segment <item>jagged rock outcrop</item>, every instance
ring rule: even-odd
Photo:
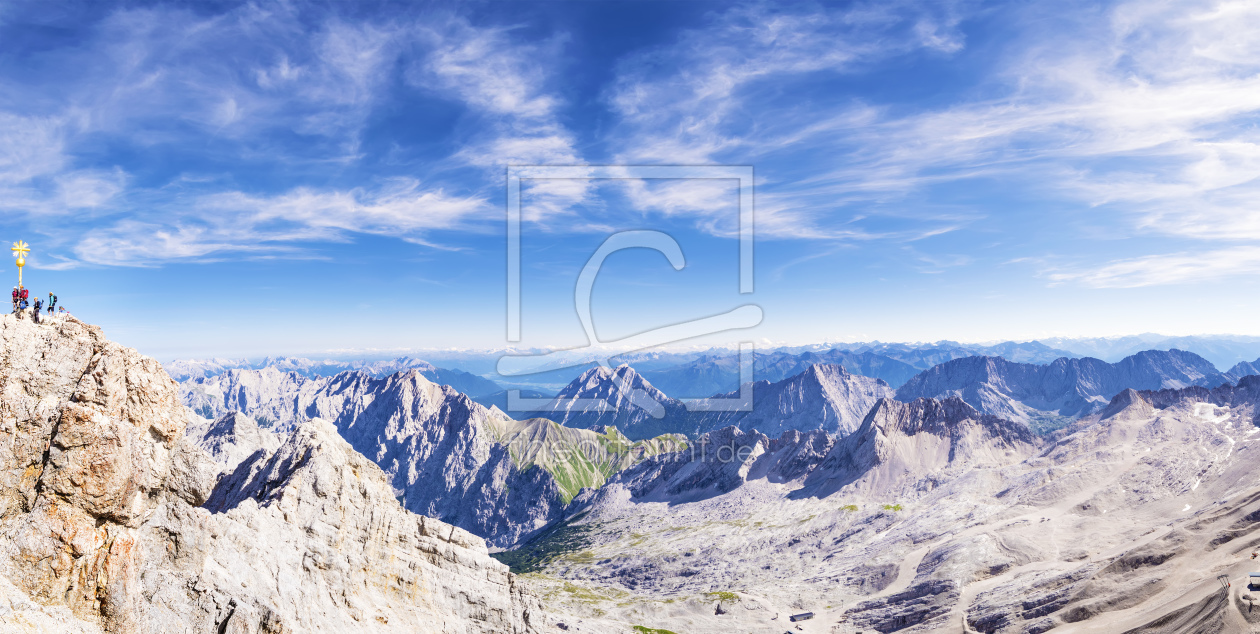
[[[60,619],[69,631],[86,627],[118,634],[181,632],[532,632],[543,622],[537,599],[520,589],[506,568],[489,557],[483,542],[436,520],[417,517],[399,507],[384,474],[322,425],[302,426],[266,463],[261,455],[249,465],[274,464],[265,486],[224,488],[216,500],[235,490],[240,501],[224,514],[197,507],[211,495],[218,469],[209,456],[184,437],[187,415],[176,386],[155,361],[105,339],[100,330],[70,318],[52,318],[43,326],[5,316],[0,321],[0,442],[9,449],[0,458],[0,574],[16,591],[0,589],[16,619]]]
[[[542,615],[536,598],[526,594],[502,565],[490,558],[483,539],[446,523],[407,512],[396,501],[388,479],[375,464],[351,448],[330,423],[316,419],[299,426],[276,451],[268,455],[258,453],[220,481],[204,508],[252,525],[271,538],[264,550],[238,542],[230,546],[248,555],[233,561],[223,580],[249,587],[275,588],[279,595],[270,597],[280,605],[305,606],[291,615],[294,631],[428,631],[528,632]],[[270,618],[267,606],[238,602],[237,611],[245,610],[245,624],[251,626]],[[216,561],[232,556],[221,544],[235,537],[230,527],[218,541],[200,543]],[[302,572],[319,582],[288,585],[283,579]],[[167,516],[163,528],[174,532],[186,524],[179,517]],[[175,532],[177,542],[184,543],[184,534]]]
[[[1125,389],[1152,390],[1199,385],[1213,387],[1229,381],[1211,363],[1195,354],[1178,350],[1164,351],[1151,350],[1133,355],[1113,364],[1091,358],[1070,359],[1062,358],[1045,365],[1012,362],[1000,357],[968,357],[947,362],[934,367],[913,378],[897,390],[897,398],[902,401],[957,396],[981,412],[1040,426],[1059,426],[1045,420],[1060,417],[1079,417],[1099,411],[1117,394]]]

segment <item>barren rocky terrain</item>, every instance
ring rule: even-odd
[[[223,467],[184,435],[190,412],[180,403],[177,386],[155,361],[106,339],[99,329],[70,318],[51,318],[42,326],[10,315],[0,318],[0,478],[0,630],[7,632],[218,633],[374,632],[527,633],[547,628],[539,600],[488,554],[484,540],[458,528],[402,509],[386,476],[375,464],[353,450],[331,424],[317,420],[295,427],[273,451],[257,451],[220,479]]]
[[[352,374],[316,380],[270,370],[238,372],[222,391],[177,386],[152,360],[107,340],[98,329],[66,317],[41,326],[7,317],[1,325],[0,428],[6,448],[0,515],[0,625],[20,632],[675,632],[1004,632],[1247,632],[1260,625],[1246,575],[1260,568],[1260,460],[1260,377],[1243,377],[1234,384],[1119,393],[1100,410],[1049,434],[975,408],[959,397],[876,400],[852,432],[822,424],[848,415],[824,406],[868,398],[869,391],[806,390],[799,386],[858,385],[837,369],[817,368],[780,385],[757,419],[768,422],[775,408],[793,410],[791,425],[775,436],[734,425],[694,436],[632,441],[613,428],[575,429],[542,419],[516,421],[409,371],[381,378]],[[503,517],[550,508],[527,532],[503,534],[493,557],[483,537],[403,507],[464,503],[446,492],[478,490],[458,483],[458,465],[550,481],[546,499],[502,483]],[[433,471],[381,469],[423,455]],[[221,410],[214,419],[197,417],[182,402],[197,401]],[[399,473],[410,473],[421,487],[399,487]],[[805,404],[819,406],[814,430]]]
[[[867,421],[879,439],[868,469],[836,489],[810,489],[821,473],[831,477],[839,447],[806,435],[772,441],[762,437],[729,437],[718,442],[755,447],[745,461],[718,465],[687,458],[679,469],[662,456],[623,473],[588,499],[551,539],[566,546],[525,578],[558,608],[581,614],[593,624],[610,620],[679,632],[1248,632],[1260,613],[1250,608],[1247,573],[1260,568],[1249,556],[1260,544],[1260,463],[1252,453],[1260,449],[1256,419],[1260,382],[1253,377],[1234,387],[1120,394],[1106,410],[1044,440],[994,433],[981,417],[961,410],[938,419],[939,425],[906,426],[905,404],[895,416],[873,412]],[[811,611],[816,617],[792,624],[789,615]]]

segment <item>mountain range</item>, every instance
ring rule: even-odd
[[[1207,359],[1218,367],[1225,368],[1260,357],[1260,337],[1228,335],[1182,336],[1170,336],[1151,333],[1116,337],[1078,338],[1053,338],[1041,340],[1046,345],[1073,351],[1073,356],[1090,356],[1109,361],[1116,361],[1142,351],[1179,349],[1193,352]]]
[[[1210,362],[1195,354],[1178,350],[1141,352],[1111,364],[1094,358],[1060,359],[1045,365],[1012,362],[1000,357],[969,357],[946,362],[917,375],[897,390],[897,399],[905,401],[926,397],[958,396],[980,411],[1031,424],[1040,429],[1050,428],[1101,409],[1113,397],[1128,388],[1143,390],[1185,387],[1195,385],[1213,387],[1237,378],[1220,373]]]
[[[807,351],[798,353],[775,351],[754,354],[753,374],[756,381],[777,382],[805,371],[811,366],[821,364],[841,366],[853,374],[880,379],[894,387],[898,387],[921,370],[902,361],[868,351],[856,353],[845,350],[828,350],[820,352]],[[703,398],[736,390],[740,383],[740,357],[735,354],[718,354],[705,356],[686,364],[642,372],[644,378],[662,391],[675,397]]]
[[[183,382],[180,389],[183,402],[208,420],[192,428],[202,434],[196,441],[215,452],[228,425],[237,430],[236,413],[246,413],[270,433],[286,434],[310,419],[323,419],[332,423],[352,446],[380,466],[390,478],[405,508],[469,530],[498,545],[511,544],[550,522],[580,489],[601,486],[610,475],[644,457],[686,446],[686,440],[677,436],[631,441],[614,429],[596,431],[566,428],[544,419],[512,420],[495,408],[487,409],[451,387],[436,385],[415,369],[379,378],[360,372],[346,372],[330,377],[312,378],[270,367],[259,370],[230,370],[217,376]],[[238,457],[257,448],[234,452]]]
[[[11,445],[24,456],[8,470],[0,549],[0,591],[11,614],[54,631],[162,631],[175,622],[215,631],[334,631],[357,628],[369,614],[380,629],[424,629],[437,620],[472,632],[777,632],[787,614],[814,613],[792,631],[933,632],[959,626],[978,632],[1074,631],[1246,632],[1250,612],[1242,590],[1253,544],[1260,541],[1260,468],[1252,457],[1260,408],[1260,377],[1223,373],[1197,354],[1150,350],[1110,363],[1088,358],[1024,364],[993,356],[953,359],[918,373],[899,388],[833,364],[813,364],[794,376],[749,385],[756,397],[752,412],[688,411],[628,366],[588,371],[555,399],[563,424],[539,418],[513,419],[423,375],[417,368],[380,376],[354,371],[316,377],[276,368],[234,369],[173,384],[158,366],[70,319],[41,326],[5,320],[0,409],[18,418]],[[486,555],[480,536],[508,549],[494,558],[539,573],[516,578]],[[650,434],[682,420],[685,434],[635,440],[613,425]],[[1066,426],[1036,432],[1024,422],[1042,414],[1068,418]],[[409,594],[394,588],[443,588],[435,594]],[[581,402],[598,395],[614,408]]]
[[[1260,398],[1260,376],[1230,385],[1144,391],[1125,389],[1097,412],[1041,437],[1022,424],[982,413],[959,398],[878,401],[854,434],[838,439],[821,432],[790,431],[775,439],[730,427],[704,435],[688,451],[657,456],[616,474],[603,488],[582,493],[554,529],[497,558],[537,570],[538,589],[555,593],[552,607],[582,615],[586,622],[650,621],[647,627],[686,632],[781,631],[785,615],[811,612],[810,620],[791,624],[789,632],[1043,632],[1047,631],[1168,632],[1247,632],[1259,620],[1250,608],[1246,581],[1253,564],[1247,557],[1260,539],[1260,467],[1254,457]],[[645,600],[662,608],[644,610]]]
[[[346,372],[358,372],[376,377],[383,377],[400,372],[414,369],[430,380],[440,384],[451,385],[461,392],[473,397],[479,397],[501,392],[502,388],[493,381],[471,373],[460,370],[437,368],[425,361],[410,357],[402,357],[385,360],[315,360],[297,357],[268,357],[255,363],[244,359],[177,360],[164,364],[164,368],[172,378],[181,382],[215,377],[235,369],[273,369],[283,372],[290,372],[309,378],[327,377]]]
[[[772,631],[785,613],[815,612],[800,631],[939,631],[958,622],[983,632],[1069,631],[1079,622],[1107,632],[1186,621],[1190,631],[1226,631],[1246,614],[1212,598],[1211,575],[1244,573],[1229,549],[1202,545],[1259,539],[1260,493],[1248,484],[1260,475],[1249,456],[1260,403],[1260,378],[1224,372],[1194,353],[1150,350],[1110,363],[1091,358],[1059,358],[1048,363],[1021,363],[994,356],[961,357],[919,371],[898,388],[834,364],[811,364],[795,376],[749,384],[755,398],[750,412],[690,411],[629,366],[589,369],[559,392],[542,418],[513,419],[413,370],[380,378],[357,372],[314,378],[275,369],[241,370],[183,382],[180,397],[190,406],[215,415],[190,428],[190,437],[219,460],[222,481],[271,482],[276,441],[250,453],[256,439],[295,433],[320,419],[383,470],[405,507],[469,529],[507,551],[494,556],[529,576],[531,588],[576,631],[628,631],[628,626],[687,632]],[[256,433],[249,416],[265,424]]]

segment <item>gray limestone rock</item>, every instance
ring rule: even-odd
[[[537,631],[543,620],[537,598],[522,589],[504,566],[489,557],[484,541],[440,521],[411,514],[398,505],[388,478],[370,461],[359,455],[324,422],[299,426],[275,453],[244,462],[232,475],[270,464],[265,481],[238,487],[239,479],[224,478],[211,496],[217,469],[211,458],[184,435],[189,413],[180,402],[177,386],[155,361],[105,339],[100,330],[70,318],[54,318],[42,326],[5,316],[0,321],[0,442],[9,450],[0,455],[0,596],[0,617],[29,631],[47,631],[50,623],[65,623],[64,631],[104,631],[119,634],[181,632],[368,632],[521,633]],[[225,498],[230,489],[236,502],[215,513],[194,503]]]

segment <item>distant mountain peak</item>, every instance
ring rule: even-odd
[[[663,400],[669,398],[656,388],[628,364],[622,364],[613,369],[598,366],[588,369],[558,393],[558,398],[614,398],[620,396],[622,392],[639,390],[655,400]]]

